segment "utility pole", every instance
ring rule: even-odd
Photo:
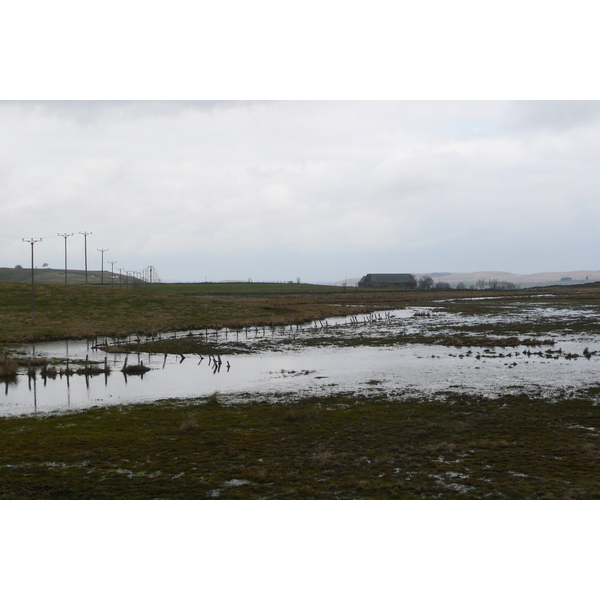
[[[111,285],[115,284],[114,283],[114,264],[119,261],[108,261],[111,265]]]
[[[84,235],[84,242],[85,262],[85,283],[88,284],[88,279],[87,258],[87,235],[91,234],[93,232],[78,232],[83,235]]]
[[[106,249],[97,249],[98,252],[99,250],[102,254],[102,260],[101,277],[101,286],[103,283],[103,260],[104,252],[108,250]]]
[[[37,242],[41,242],[42,240],[41,238],[37,239],[31,239],[27,240],[23,238],[22,241],[26,242],[31,244],[31,302],[32,320],[32,324],[34,324],[34,244]]]
[[[122,283],[122,272],[124,269],[122,268],[118,268],[119,274],[119,284],[121,287]]]
[[[74,235],[75,234],[70,234],[64,233],[66,234],[60,234],[60,233],[57,235],[64,237],[65,243],[65,286],[67,286],[67,238]]]

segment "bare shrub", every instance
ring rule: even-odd
[[[17,363],[11,360],[5,358],[3,362],[0,362],[0,378],[10,379],[16,377],[18,369]]]

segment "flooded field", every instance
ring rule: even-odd
[[[595,499],[600,498],[600,304],[596,291],[585,288],[562,293],[421,299],[389,307],[377,299],[379,309],[297,325],[254,325],[102,338],[7,348],[10,358],[2,366],[13,369],[18,360],[18,374],[0,382],[0,415],[19,418],[0,418],[0,498],[30,498],[361,499]]]
[[[509,394],[527,393],[544,398],[569,398],[581,391],[600,387],[600,329],[597,306],[590,304],[566,305],[546,295],[522,302],[518,297],[467,299],[433,303],[428,307],[416,307],[317,321],[307,325],[192,331],[157,337],[43,343],[18,349],[26,356],[45,360],[57,370],[49,376],[38,367],[35,376],[28,376],[28,367],[22,366],[15,381],[1,381],[0,414],[6,416],[88,408],[94,406],[147,402],[165,398],[193,398],[216,393],[232,402],[261,398],[274,401],[295,395],[328,396],[334,393],[355,394],[399,399],[415,397],[436,398],[458,393],[494,398]],[[82,364],[87,359],[103,367],[105,359],[111,374],[83,375],[64,375],[66,358],[71,365]],[[143,364],[151,369],[142,375],[126,375],[122,370],[127,359],[129,365]]]

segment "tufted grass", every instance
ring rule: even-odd
[[[494,400],[461,394],[446,395],[438,400],[413,399],[401,402],[356,396],[294,397],[272,403],[252,399],[247,403],[228,403],[226,399],[213,397],[121,407],[102,408],[43,417],[0,418],[0,498],[7,499],[211,499],[600,499],[600,408],[596,403],[600,389],[589,389],[576,398],[544,398],[516,395]]]

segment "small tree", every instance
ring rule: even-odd
[[[460,282],[456,285],[456,289],[459,290],[465,290],[466,288],[466,284],[464,282]]]
[[[439,281],[435,283],[434,288],[440,290],[444,290],[451,289],[451,287],[449,283],[445,282],[439,282]]]
[[[429,276],[423,276],[418,279],[418,288],[421,289],[430,289],[432,288],[434,283],[433,279]]]
[[[22,265],[18,264],[16,266],[15,264],[15,269],[21,269],[23,268]]]

